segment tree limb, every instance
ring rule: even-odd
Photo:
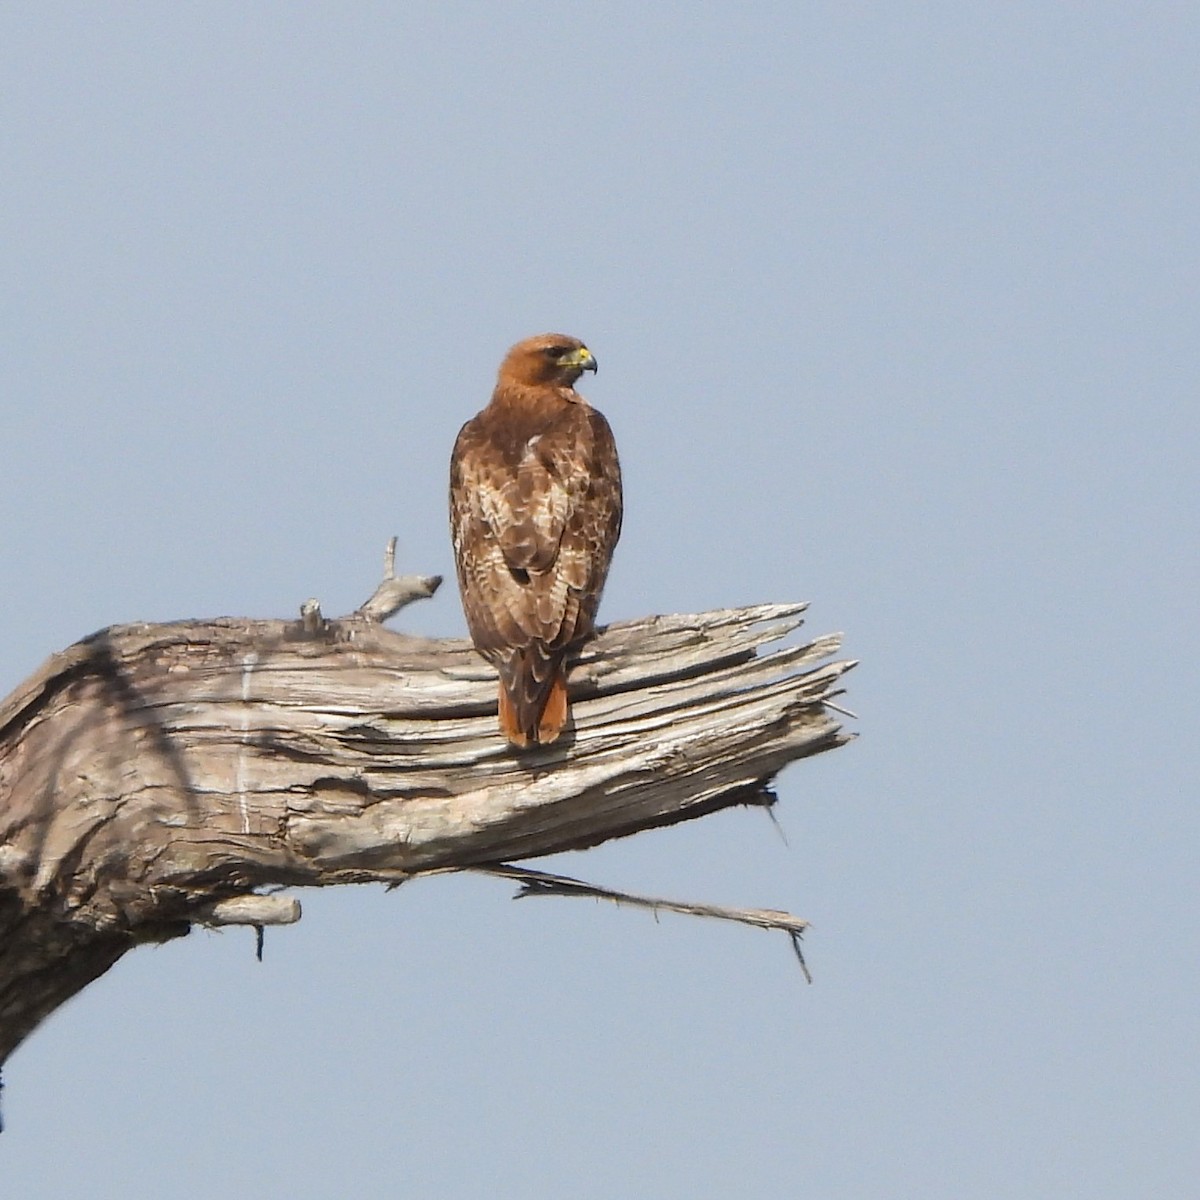
[[[573,896],[607,900],[617,904],[648,909],[657,914],[662,911],[729,921],[765,929],[782,930],[788,934],[798,960],[808,982],[812,982],[803,954],[800,939],[811,923],[779,910],[734,908],[705,903],[685,902],[633,894],[591,884],[569,877],[506,864],[497,864],[493,867],[476,868],[486,873],[517,881],[522,885],[514,898],[519,899],[536,896]]]
[[[848,741],[828,709],[849,662],[829,661],[840,645],[836,635],[763,651],[799,627],[803,604],[779,604],[615,623],[579,653],[570,674],[574,720],[557,744],[520,753],[511,750],[495,728],[495,676],[466,642],[406,637],[379,624],[401,605],[437,589],[438,578],[395,577],[389,557],[384,584],[354,615],[328,620],[308,601],[299,621],[224,619],[110,627],[57,654],[0,705],[0,1064],[43,1017],[139,943],[181,936],[194,924],[281,924],[300,915],[293,901],[254,894],[260,888],[377,881],[395,884],[423,872],[497,868],[504,862],[584,847],[739,804],[771,805],[769,782],[787,763]]]

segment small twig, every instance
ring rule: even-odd
[[[382,623],[413,601],[433,596],[443,579],[440,575],[428,576],[411,575],[395,576],[395,558],[397,539],[394,535],[389,541],[385,553],[384,577],[371,597],[356,610],[356,615],[372,623]]]
[[[813,982],[804,960],[800,942],[802,935],[811,926],[808,921],[779,910],[730,908],[711,904],[684,902],[636,895],[594,885],[568,877],[501,863],[470,868],[484,873],[517,881],[522,884],[514,899],[536,896],[564,895],[589,897],[609,900],[615,903],[651,909],[656,914],[662,910],[740,923],[766,929],[777,929],[787,933],[807,981]]]
[[[788,838],[784,829],[776,814],[774,805],[769,805],[764,807],[767,815],[780,839],[784,846],[789,846]]]

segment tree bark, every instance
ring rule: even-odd
[[[574,719],[558,743],[526,753],[511,750],[496,730],[496,677],[466,642],[408,637],[378,623],[406,599],[431,592],[438,580],[407,590],[390,574],[378,594],[352,616],[326,621],[311,602],[298,622],[225,619],[108,628],[56,655],[0,705],[0,1064],[45,1016],[139,943],[181,936],[195,923],[282,923],[299,917],[294,900],[252,894],[263,887],[402,880],[429,871],[477,868],[579,848],[734,805],[772,803],[769,782],[786,763],[848,741],[828,707],[848,662],[832,662],[838,637],[758,652],[798,627],[803,604],[767,605],[688,616],[653,617],[609,626],[580,652],[570,674]]]

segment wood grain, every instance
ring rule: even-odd
[[[800,625],[801,604],[779,604],[623,622],[604,629],[580,654],[570,673],[574,723],[554,746],[522,753],[508,747],[495,729],[495,675],[465,641],[416,639],[381,627],[379,608],[328,621],[309,604],[301,621],[225,619],[108,628],[56,655],[0,705],[0,1063],[46,1014],[140,942],[165,940],[237,907],[213,907],[266,886],[402,880],[423,872],[483,866],[584,847],[738,804],[770,804],[769,782],[786,764],[849,740],[828,707],[850,662],[835,660],[838,637],[777,646]]]

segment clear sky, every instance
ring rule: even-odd
[[[0,163],[4,271],[0,427],[3,593],[0,692],[16,686],[47,654],[113,621],[292,613],[311,594],[336,615],[369,595],[393,532],[405,570],[450,573],[445,466],[457,427],[487,400],[498,358],[518,337],[552,328],[584,337],[602,368],[583,386],[614,425],[626,473],[626,524],[602,614],[611,619],[770,600],[811,600],[809,632],[845,631],[860,740],[781,776],[780,838],[762,813],[732,812],[548,864],[607,885],[712,902],[785,907],[812,920],[807,987],[782,936],[565,900],[510,902],[506,885],[467,877],[305,894],[301,924],[269,933],[261,966],[249,931],[205,933],[131,955],[37,1031],[7,1065],[0,1189],[21,1198],[249,1195],[272,1200],[378,1195],[602,1198],[1193,1197],[1200,1172],[1200,892],[1197,711],[1200,22],[1195,4],[170,3],[45,3],[0,8]],[[419,633],[464,633],[450,586],[399,620]]]

